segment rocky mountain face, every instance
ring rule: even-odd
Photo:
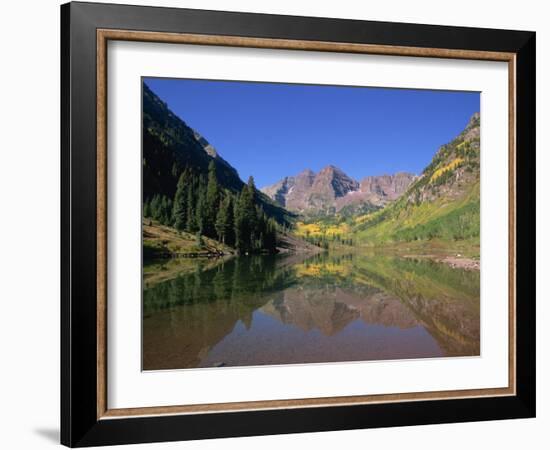
[[[195,138],[203,148],[203,149],[210,157],[214,159],[218,162],[236,173],[236,171],[227,161],[222,158],[214,147],[202,136],[194,129],[193,132]]]
[[[450,201],[460,199],[480,179],[480,113],[475,113],[470,119],[464,130],[451,142],[440,147],[434,156],[431,162],[424,170],[416,182],[412,185],[407,199],[409,203],[432,202],[441,198],[445,198]]]
[[[394,175],[371,176],[359,181],[355,180],[333,165],[329,165],[316,174],[308,169],[295,176],[289,176],[270,186],[265,187],[261,190],[274,201],[291,211],[308,214],[333,214],[337,212],[357,212],[357,210],[376,209],[395,199],[405,192],[415,178],[414,174],[404,173],[398,173]]]
[[[370,176],[361,180],[360,187],[360,191],[381,197],[382,198],[389,201],[397,199],[402,194],[405,192],[415,178],[415,176],[409,173],[401,172],[392,175]]]
[[[311,189],[310,201],[314,208],[317,207],[321,208],[339,198],[343,197],[349,193],[358,189],[359,183],[348,176],[340,169],[332,165],[329,165],[321,170],[315,177]]]

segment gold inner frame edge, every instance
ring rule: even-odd
[[[516,53],[436,48],[412,47],[318,41],[294,40],[232,36],[171,33],[108,29],[98,29],[96,53],[97,113],[97,275],[97,419],[113,419],[126,417],[227,412],[336,406],[414,401],[509,396],[516,394],[516,299],[515,295],[516,277],[516,174],[515,170],[516,90]],[[107,46],[109,40],[240,47],[371,54],[399,56],[482,60],[508,62],[509,84],[509,143],[508,147],[509,173],[509,231],[508,235],[509,257],[509,383],[508,387],[496,388],[347,396],[202,404],[109,409],[107,403],[107,189]]]

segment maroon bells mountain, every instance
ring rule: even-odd
[[[328,214],[347,211],[356,213],[358,209],[376,209],[396,199],[403,194],[416,178],[413,174],[401,172],[394,175],[371,176],[364,178],[360,181],[355,180],[333,165],[329,165],[316,174],[308,168],[295,176],[288,176],[274,184],[260,190],[280,205],[293,212],[309,214]]]

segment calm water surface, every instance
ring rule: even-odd
[[[302,255],[237,257],[227,260],[176,260],[144,267],[143,323],[143,368],[147,370],[275,364],[351,361],[479,355],[479,272],[460,270],[429,261],[379,256],[325,253],[308,257]]]

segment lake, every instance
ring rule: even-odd
[[[149,370],[377,360],[467,356],[480,355],[480,271],[466,271],[431,261],[371,254],[327,252],[315,255],[244,256],[227,259],[176,259],[144,266],[143,317],[143,370]]]

